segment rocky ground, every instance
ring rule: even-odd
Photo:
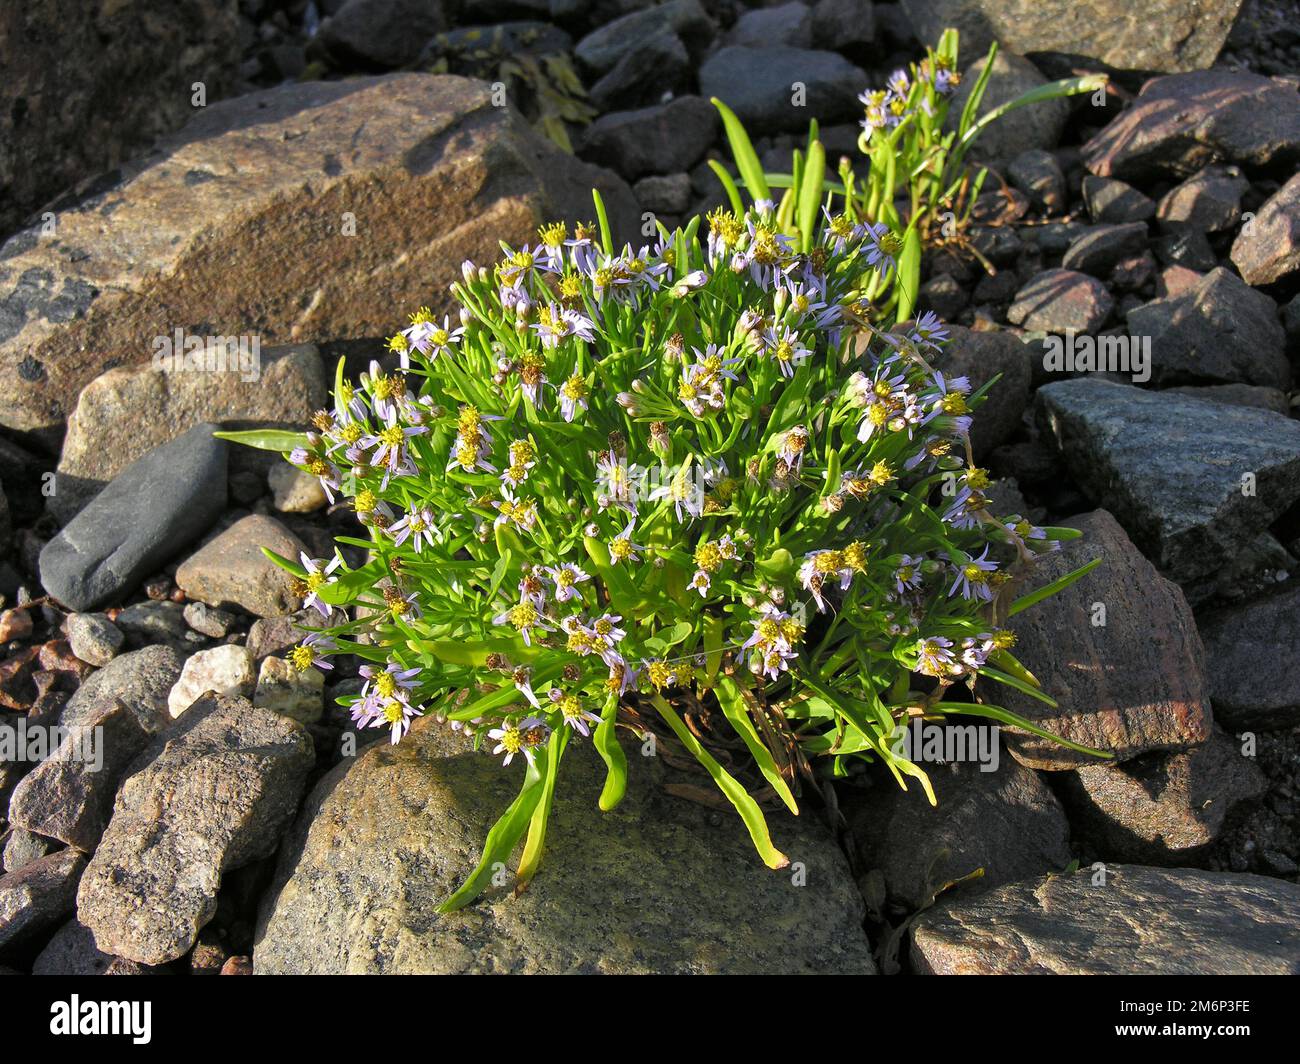
[[[347,669],[301,677],[284,662],[302,602],[258,547],[323,556],[356,521],[289,466],[213,439],[212,427],[303,426],[327,400],[327,378],[339,356],[360,370],[412,307],[435,300],[466,257],[483,261],[551,216],[587,217],[587,189],[600,186],[620,232],[634,238],[647,211],[670,225],[721,200],[706,160],[727,158],[709,95],[723,96],[748,122],[768,165],[781,170],[815,114],[832,155],[856,155],[856,94],[919,53],[913,26],[981,5],[823,0],[751,9],[728,0],[325,1],[177,3],[172,22],[129,2],[104,15],[93,59],[66,45],[53,72],[36,61],[55,38],[60,4],[0,30],[0,52],[15,75],[1,95],[0,211],[0,725],[54,725],[105,737],[103,766],[0,756],[0,965],[40,973],[368,971],[1297,971],[1300,953],[1300,481],[1300,427],[1293,415],[1300,350],[1300,41],[1287,5],[1259,3],[1180,31],[1189,3],[1154,3],[1140,42],[1099,21],[1088,61],[1065,19],[1014,18],[989,91],[999,101],[1068,71],[1118,70],[1110,94],[1014,112],[982,146],[991,174],[969,229],[927,252],[920,305],[955,323],[948,365],[981,382],[1002,375],[977,420],[974,449],[997,476],[1000,508],[1086,531],[1024,578],[1035,586],[1097,556],[1106,563],[1065,593],[1015,618],[1023,659],[1060,703],[1055,711],[1014,694],[1005,704],[1062,735],[1116,751],[1116,764],[1094,764],[1027,736],[1006,736],[997,772],[962,763],[934,769],[939,808],[871,773],[838,784],[831,805],[772,828],[800,875],[767,873],[730,815],[682,798],[693,780],[638,756],[628,801],[610,817],[594,814],[597,762],[576,756],[543,873],[521,899],[497,898],[445,919],[432,909],[465,874],[514,779],[428,721],[397,749],[355,732],[334,699],[357,686]],[[259,337],[258,379],[153,367],[149,338],[184,333]],[[59,69],[67,96],[105,99],[125,72],[144,120],[77,127],[39,109]],[[1129,359],[1104,373],[1053,360],[1068,331]],[[169,54],[212,93],[198,114],[150,49]],[[790,107],[791,81],[807,83],[808,108]]]

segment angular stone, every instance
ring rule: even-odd
[[[748,47],[726,46],[713,53],[699,69],[700,94],[726,103],[744,123],[771,132],[806,131],[811,114],[828,124],[860,117],[861,106],[856,98],[866,85],[867,75],[838,53],[782,46]],[[792,103],[796,81],[805,87],[802,107]]]
[[[614,229],[631,235],[637,221],[629,190],[611,175],[583,165],[537,134],[511,110],[494,106],[491,85],[451,76],[405,73],[384,77],[289,84],[201,108],[186,129],[122,171],[121,179],[101,195],[58,214],[58,240],[41,242],[30,232],[16,236],[2,249],[7,279],[0,286],[0,374],[9,385],[0,401],[0,425],[54,436],[82,388],[110,366],[132,366],[151,359],[151,339],[175,335],[257,337],[262,346],[388,335],[403,312],[438,294],[437,311],[450,309],[449,287],[465,259],[495,261],[501,239],[514,245],[533,240],[539,223],[590,217],[592,185],[603,193]]]
[[[177,585],[190,597],[214,605],[233,604],[257,616],[271,616],[293,612],[301,606],[301,596],[294,591],[294,578],[261,553],[263,546],[286,558],[296,561],[305,548],[299,539],[273,518],[254,514],[241,519],[183,562],[176,572]]]
[[[302,628],[318,625],[321,619],[319,613],[312,608],[292,615],[260,618],[251,625],[245,644],[258,662],[269,655],[283,656],[285,652],[300,642],[304,636]]]
[[[685,173],[668,175],[654,175],[643,178],[634,185],[633,191],[642,209],[657,215],[679,215],[689,209],[691,201],[691,184],[689,175]]]
[[[982,868],[983,875],[960,890],[987,889],[1021,878],[1063,869],[1070,862],[1069,829],[1061,804],[1036,773],[1008,758],[1002,760],[996,771],[985,772],[976,764],[926,765],[938,802],[932,808],[920,787],[910,783],[906,793],[890,779],[882,779],[868,794],[846,800],[844,806],[860,868],[881,870],[888,894],[911,910],[922,908],[947,884]]]
[[[1015,300],[1007,312],[1009,321],[1031,331],[1055,333],[1075,332],[1090,333],[1097,331],[1109,316],[1114,304],[1113,297],[1101,282],[1076,271],[1061,269],[1049,269],[1040,273],[1016,293]]]
[[[1300,886],[1263,876],[1108,864],[1102,884],[1093,870],[1018,882],[923,914],[913,928],[912,959],[918,972],[938,974],[1094,974],[1159,975],[1293,974],[1300,943]]]
[[[128,708],[145,731],[155,733],[171,722],[167,707],[168,694],[182,672],[183,660],[175,650],[166,646],[151,646],[116,657],[105,667],[92,673],[69,700],[63,709],[59,722],[67,728],[93,721],[103,711],[103,707],[119,701]]]
[[[85,611],[129,591],[204,533],[225,506],[227,444],[213,437],[214,425],[200,424],[169,443],[152,450],[120,472],[109,485],[41,550],[39,565],[42,584],[51,595],[75,611]]]
[[[0,876],[0,954],[25,944],[65,920],[73,912],[79,882],[86,867],[85,856],[70,849],[56,852],[28,864],[18,871]]]
[[[197,704],[141,754],[118,792],[112,819],[87,870],[77,895],[78,917],[92,932],[99,950],[154,966],[181,957],[194,943],[200,929],[214,916],[222,874],[271,854],[295,810],[314,759],[311,739],[297,724],[279,715],[256,709],[242,699],[212,697]]]
[[[815,821],[768,815],[775,844],[806,869],[808,887],[792,890],[788,873],[767,871],[755,856],[745,830],[730,817],[664,794],[655,785],[660,759],[634,758],[623,803],[607,814],[593,808],[605,771],[590,745],[575,746],[566,754],[541,869],[521,896],[498,888],[463,911],[444,916],[435,912],[477,863],[487,829],[517,793],[517,779],[432,720],[425,719],[398,745],[378,744],[321,780],[283,851],[275,885],[264,901],[252,958],[257,972],[870,972],[875,970],[861,925],[863,906],[839,848]],[[637,869],[630,905],[627,869]],[[602,912],[600,927],[585,914]]]
[[[1071,243],[1062,260],[1062,267],[1068,270],[1074,270],[1100,278],[1106,278],[1118,263],[1128,257],[1144,251],[1147,246],[1148,229],[1144,222],[1137,222],[1120,225],[1103,225],[1093,227]]]
[[[1080,378],[1048,384],[1038,390],[1039,420],[1088,498],[1114,513],[1142,551],[1168,576],[1186,585],[1217,573],[1242,547],[1300,498],[1300,423],[1267,411],[1205,401],[1168,393],[1155,393],[1102,380]]]
[[[303,724],[311,724],[320,720],[324,707],[324,673],[313,667],[301,673],[283,658],[268,656],[262,660],[257,676],[253,705],[284,715]]]
[[[1213,162],[1230,162],[1249,167],[1286,169],[1300,163],[1300,97],[1293,88],[1249,71],[1219,68],[1152,79],[1145,84],[1133,104],[1083,146],[1085,164],[1093,174],[1139,182],[1161,177],[1188,177]]]
[[[190,602],[184,606],[182,614],[186,624],[194,631],[212,638],[224,638],[236,623],[236,618],[232,613],[209,606],[201,602]]]
[[[681,96],[667,103],[637,110],[607,113],[598,118],[585,131],[578,152],[585,159],[613,167],[630,180],[650,174],[673,173],[688,170],[698,162],[713,143],[720,123],[718,113],[707,100],[694,96]]]
[[[984,54],[993,40],[1020,54],[1048,53],[1085,63],[1090,59],[1117,69],[1144,71],[1196,70],[1212,65],[1224,43],[1243,0],[1220,0],[1210,5],[1193,0],[1147,0],[1138,12],[1119,0],[1093,0],[1085,6],[1065,0],[901,0],[921,42],[935,44],[945,28],[959,29],[963,54]]]
[[[426,41],[448,26],[443,0],[344,0],[331,6],[332,13],[321,22],[314,44],[333,60],[341,65],[364,69],[394,69],[410,64],[418,57]]]
[[[160,4],[147,0],[124,0],[87,9],[79,0],[51,0],[35,5],[5,5],[0,15],[0,66],[5,75],[0,90],[0,232],[9,232],[31,213],[82,180],[97,177],[184,123],[194,113],[191,85],[199,70],[209,103],[235,88],[245,27],[237,5],[190,0]],[[54,206],[61,211],[73,195]],[[69,33],[74,24],[84,32]]]
[[[184,619],[184,608],[178,603],[167,600],[138,602],[120,611],[116,617],[116,625],[136,641],[146,644],[165,643],[185,650],[192,649],[191,643],[198,638],[188,628]]]
[[[311,513],[327,505],[328,499],[318,478],[287,463],[279,462],[271,466],[268,475],[268,483],[271,490],[275,507],[279,512],[298,513]]]
[[[15,872],[37,860],[50,854],[61,848],[57,843],[21,827],[11,826],[0,838],[3,842],[3,858],[2,863],[4,872]]]
[[[157,970],[133,961],[108,955],[99,950],[90,931],[74,918],[58,930],[34,961],[32,971],[34,975],[88,976],[109,975],[136,975],[157,974]]]
[[[813,9],[813,43],[815,47],[831,49],[843,52],[856,60],[858,52],[867,51],[876,39],[876,23],[874,6],[870,0],[818,0]]]
[[[1207,742],[1186,752],[1147,755],[1118,765],[1087,765],[1060,776],[1072,825],[1094,853],[1106,858],[1165,865],[1193,863],[1198,854],[1217,840],[1235,807],[1261,796],[1268,786],[1264,774],[1250,758],[1243,756],[1238,743],[1217,729]]]
[[[1150,337],[1154,378],[1158,383],[1244,383],[1284,389],[1290,386],[1291,370],[1285,351],[1286,339],[1274,302],[1264,293],[1256,291],[1222,266],[1205,275],[1194,287],[1177,297],[1143,304],[1130,310],[1126,316],[1129,333],[1136,337]]]
[[[88,664],[101,667],[107,665],[119,651],[125,638],[121,630],[102,614],[91,614],[73,613],[67,618],[66,629],[72,652],[82,661]]]
[[[1172,189],[1160,199],[1155,217],[1164,229],[1190,228],[1209,233],[1222,232],[1236,225],[1241,216],[1241,198],[1249,188],[1249,183],[1235,167],[1209,166]]]
[[[951,340],[939,362],[946,375],[966,375],[975,391],[1001,373],[1000,379],[989,390],[977,408],[971,428],[971,440],[977,459],[981,459],[1019,428],[1030,397],[1032,352],[1020,339],[1010,332],[969,330],[959,326],[950,326]]]
[[[64,524],[132,461],[203,423],[219,424],[226,428],[277,427],[299,429],[307,426],[312,414],[326,404],[325,376],[319,354],[313,345],[267,349],[243,366],[233,360],[226,369],[208,371],[171,364],[121,367],[109,370],[84,387],[69,420],[56,477],[56,493],[49,501],[50,511]]]
[[[1026,194],[1033,206],[1047,214],[1057,214],[1063,210],[1067,197],[1066,180],[1056,156],[1044,149],[1034,148],[1020,153],[1010,164],[1007,175],[1012,184]]]
[[[1253,285],[1269,284],[1294,272],[1300,265],[1300,174],[1296,174],[1264,204],[1257,215],[1244,226],[1232,245],[1230,257],[1247,283]]]
[[[971,146],[970,152],[973,157],[1004,169],[1022,152],[1032,149],[1050,150],[1058,145],[1070,110],[1064,100],[1055,99],[1011,111],[984,129]],[[977,113],[981,117],[1000,106],[1046,84],[1047,80],[1033,63],[1014,51],[998,52]],[[953,97],[948,114],[947,132],[954,129],[971,91],[984,70],[985,58],[979,58],[963,72],[961,85]],[[963,55],[984,55],[988,48],[977,51],[968,49],[963,40]]]
[[[179,680],[168,695],[168,709],[173,718],[181,716],[203,695],[208,692],[229,696],[249,696],[252,692],[256,677],[252,655],[245,647],[234,644],[224,644],[217,647],[197,652],[186,661]]]
[[[634,50],[624,53],[617,63],[590,88],[588,97],[592,105],[602,113],[651,106],[661,101],[665,92],[688,88],[693,81],[694,69],[686,46],[675,33],[665,30],[651,37]]]
[[[1015,654],[1057,704],[1055,708],[1007,686],[989,681],[981,684],[985,700],[1005,707],[1068,740],[1111,752],[1119,762],[1156,750],[1182,750],[1207,740],[1213,720],[1203,650],[1191,611],[1180,589],[1160,575],[1135,548],[1111,515],[1102,509],[1073,519],[1068,523],[1084,532],[1080,539],[1065,542],[1059,551],[1041,555],[1017,576],[1016,596],[1040,588],[1099,557],[1103,563],[1064,590],[1007,621],[1017,637]],[[1092,755],[1077,753],[1045,739],[1008,729],[1006,736],[1011,753],[1024,764],[1037,769],[1060,770],[1102,763]]]
[[[1268,410],[1284,415],[1289,415],[1290,406],[1285,392],[1275,388],[1243,384],[1221,384],[1203,386],[1187,385],[1168,388],[1168,392],[1211,401]]]
[[[723,40],[725,44],[752,47],[781,46],[806,49],[812,47],[813,27],[812,8],[797,0],[774,6],[743,11]]]
[[[93,852],[108,822],[118,783],[130,762],[148,742],[148,735],[131,711],[118,701],[102,707],[99,713],[71,729],[56,751],[18,783],[10,801],[9,815],[12,822],[32,832],[58,840],[86,853]]]
[[[712,20],[697,0],[669,0],[664,3],[626,14],[598,28],[580,40],[575,49],[576,58],[587,68],[597,73],[608,72],[628,53],[638,48],[643,41],[666,31],[674,33],[683,40],[707,41],[714,29]]]
[[[1125,182],[1088,174],[1082,180],[1082,194],[1093,222],[1104,224],[1120,224],[1145,221],[1154,216],[1156,205],[1154,201]]]
[[[1210,689],[1217,716],[1228,729],[1281,729],[1300,725],[1300,588],[1292,588],[1272,596],[1205,614],[1199,625],[1207,650]]]

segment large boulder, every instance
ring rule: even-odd
[[[1182,869],[1162,869],[1113,865],[1100,869],[1083,869],[1072,874],[1020,881],[923,914],[913,929],[912,959],[918,971],[935,974],[1142,974],[1155,975],[1294,974],[1300,951],[1300,886],[1273,878]]]
[[[1064,542],[1061,551],[1041,555],[1017,578],[1016,595],[1041,587],[1099,557],[1102,563],[1066,589],[1015,615],[1008,623],[1016,635],[1015,654],[1057,703],[1054,708],[1010,687],[982,680],[985,701],[1004,706],[1068,740],[1112,752],[1120,762],[1152,751],[1185,749],[1205,741],[1210,733],[1212,713],[1204,671],[1204,653],[1190,608],[1178,586],[1163,578],[1137,550],[1109,512],[1095,511],[1068,522],[1083,532],[1082,538]],[[1077,753],[1034,735],[1007,734],[1010,750],[1019,761],[1036,768],[1057,770],[1098,764],[1096,756]]]
[[[178,958],[193,946],[198,932],[215,915],[222,874],[273,853],[297,806],[314,759],[312,740],[298,724],[276,713],[251,707],[245,699],[213,696],[194,705],[139,756],[118,792],[111,820],[82,880],[77,899],[78,919],[91,930],[100,951],[154,966]]]
[[[592,217],[591,187],[600,187],[616,230],[630,236],[637,221],[631,191],[613,175],[579,162],[536,134],[511,110],[495,106],[490,85],[457,77],[408,73],[345,81],[290,84],[208,107],[180,133],[125,169],[117,182],[59,215],[56,238],[42,241],[35,230],[18,234],[0,249],[0,373],[9,384],[0,402],[0,426],[55,435],[83,387],[108,367],[146,362],[181,330],[184,337],[257,339],[261,345],[387,335],[419,304],[449,308],[448,288],[466,258],[488,263],[500,256],[499,242],[533,242],[539,222]]]
[[[1200,629],[1208,654],[1210,689],[1217,716],[1226,726],[1237,728],[1285,728],[1300,725],[1300,588],[1290,588],[1276,595],[1206,613],[1200,620]]]
[[[843,855],[825,829],[807,818],[771,817],[773,839],[791,859],[791,868],[774,872],[761,865],[739,820],[658,792],[658,761],[630,755],[628,795],[610,814],[596,810],[604,767],[589,744],[573,745],[564,758],[541,871],[520,896],[496,886],[471,906],[446,916],[435,912],[476,865],[487,831],[517,792],[520,771],[472,749],[445,726],[426,718],[399,745],[379,744],[324,778],[306,802],[298,826],[282,850],[276,885],[265,900],[253,954],[258,973],[448,973],[452,972],[641,973],[871,972],[874,967],[861,925],[863,906]]]
[[[38,4],[16,3],[0,5],[0,173],[0,234],[9,231],[25,217],[83,179],[108,171],[159,136],[174,131],[195,113],[195,82],[202,82],[208,103],[234,88],[242,49],[238,0],[125,0],[89,5],[82,0],[44,0]]]
[[[1048,53],[1072,59],[1093,60],[1118,69],[1165,72],[1203,69],[1215,62],[1243,0],[1147,0],[1138,11],[1120,0],[1093,0],[1085,5],[1065,0],[901,0],[920,40],[933,45],[946,27],[960,30],[963,55],[984,54],[994,39],[1020,54]]]
[[[1256,168],[1293,169],[1300,160],[1300,97],[1294,88],[1248,71],[1214,69],[1153,79],[1145,84],[1134,102],[1083,147],[1085,165],[1095,175],[1139,182],[1165,177],[1186,178],[1212,163],[1229,162]]]
[[[1039,420],[1076,480],[1093,502],[1112,512],[1148,558],[1191,593],[1213,579],[1253,539],[1300,498],[1300,423],[1270,411],[1145,390],[1092,377],[1050,383],[1038,390]]]

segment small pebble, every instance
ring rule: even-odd
[[[183,615],[186,622],[194,631],[213,638],[224,638],[228,633],[235,622],[233,613],[213,607],[201,602],[192,602],[185,606]]]
[[[7,609],[0,614],[0,643],[6,643],[27,638],[31,634],[33,627],[29,609]]]
[[[122,647],[125,637],[122,631],[102,614],[73,613],[66,618],[65,629],[73,654],[82,661],[93,666],[101,667],[108,664]]]

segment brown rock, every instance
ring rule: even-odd
[[[274,518],[253,514],[240,520],[205,545],[181,564],[176,573],[177,583],[189,597],[215,606],[233,604],[261,617],[291,613],[301,606],[301,597],[294,591],[294,579],[262,553],[263,546],[288,559],[297,560],[304,547],[299,540]]]
[[[1113,752],[1118,762],[1155,750],[1183,750],[1205,741],[1210,735],[1212,716],[1202,645],[1182,590],[1165,578],[1140,554],[1110,513],[1099,509],[1068,522],[1083,532],[1082,538],[1064,543],[1060,551],[1040,556],[1016,581],[1015,595],[1043,586],[1098,557],[1104,562],[1067,589],[1019,613],[1007,623],[1017,635],[1016,656],[1040,681],[1044,692],[1059,702],[1055,709],[1009,687],[991,682],[981,684],[985,699],[1032,720],[1049,731],[1079,743]],[[1036,737],[1008,732],[1007,740],[1014,757],[1033,768],[1056,770],[1097,764],[1097,760]]]
[[[1270,284],[1300,267],[1300,174],[1296,174],[1264,204],[1258,213],[1245,224],[1233,244],[1230,256],[1245,281],[1252,285]]]
[[[3,248],[6,279],[0,289],[9,327],[0,332],[0,372],[8,386],[0,403],[0,425],[54,435],[83,387],[111,365],[135,365],[150,358],[155,337],[172,337],[176,328],[207,336],[257,336],[264,348],[274,344],[388,335],[410,309],[427,302],[449,307],[448,287],[466,258],[487,263],[500,255],[498,240],[516,244],[534,239],[537,224],[559,217],[587,219],[593,212],[589,189],[599,185],[619,230],[630,233],[636,209],[629,189],[610,174],[579,162],[535,134],[511,111],[493,106],[490,85],[456,77],[409,73],[344,81],[290,84],[207,107],[180,133],[128,168],[103,196],[59,215],[57,244],[16,239]]]
[[[27,638],[31,633],[33,627],[29,611],[25,608],[13,608],[0,612],[0,643],[6,643]]]
[[[79,882],[86,867],[85,857],[76,851],[69,849],[56,852],[28,864],[19,871],[0,876],[0,953],[24,944],[62,922],[73,911]]]

